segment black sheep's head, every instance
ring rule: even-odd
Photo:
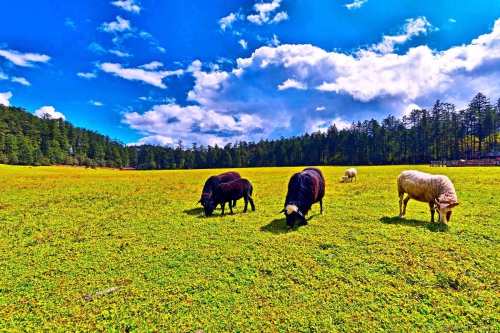
[[[294,225],[297,218],[300,218],[299,226],[307,224],[307,223],[303,214],[298,208],[296,205],[287,205],[283,210],[282,212],[284,212],[286,219],[287,229],[291,229]]]
[[[206,202],[204,206],[204,209],[206,216],[211,216],[216,207],[215,203],[211,200],[210,200]]]

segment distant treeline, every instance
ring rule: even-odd
[[[498,150],[498,139],[500,128],[500,99],[493,105],[484,94],[478,93],[471,101],[468,108],[457,111],[453,104],[437,101],[431,109],[412,110],[409,115],[399,118],[390,115],[380,123],[374,119],[353,123],[350,128],[339,130],[333,124],[324,133],[320,132],[276,140],[262,140],[257,143],[240,141],[223,146],[199,146],[194,143],[188,148],[180,140],[175,148],[149,145],[129,146],[93,131],[76,127],[63,119],[39,118],[20,108],[0,105],[0,164],[39,165],[61,164],[94,167],[130,167],[140,169],[230,168],[237,167],[320,165],[358,165],[413,164],[427,163],[431,160],[481,157],[490,152]]]

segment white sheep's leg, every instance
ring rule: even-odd
[[[403,217],[406,215],[406,210],[407,204],[410,199],[410,197],[408,194],[407,197],[404,199],[403,204],[403,213],[402,211]]]
[[[431,215],[431,223],[434,223],[434,218],[435,212],[434,205],[434,201],[430,201],[432,202],[429,202],[430,211]]]
[[[402,209],[403,198],[404,196],[404,192],[400,193],[399,194],[399,215],[400,217],[404,217]]]

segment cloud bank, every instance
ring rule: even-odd
[[[51,116],[49,117],[53,119],[57,119],[61,118],[64,120],[65,120],[65,116],[61,113],[56,111],[54,107],[52,106],[43,106],[43,107],[35,111],[35,116],[42,118],[46,115]]]
[[[193,76],[195,83],[188,95],[188,101],[195,105],[183,106],[172,103],[165,105],[157,105],[145,113],[125,112],[123,122],[150,138],[159,135],[176,140],[189,138],[203,144],[222,144],[239,140],[257,141],[261,138],[275,138],[325,130],[334,123],[339,128],[346,128],[351,122],[374,118],[380,120],[388,115],[401,116],[413,106],[430,107],[438,99],[453,103],[459,108],[466,107],[473,96],[479,92],[489,95],[496,96],[500,90],[500,20],[496,21],[492,31],[473,40],[469,44],[458,46],[439,52],[424,46],[413,47],[403,54],[393,53],[395,45],[404,43],[414,36],[435,30],[424,17],[407,20],[400,35],[386,37],[378,44],[351,54],[326,51],[312,45],[282,45],[275,47],[264,46],[256,49],[250,57],[237,59],[237,66],[232,71],[222,71],[217,68],[204,69],[200,61],[193,62],[186,72]]]

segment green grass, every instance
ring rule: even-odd
[[[253,183],[256,211],[243,213],[243,200],[239,201],[233,215],[220,216],[220,208],[208,219],[197,202],[206,178],[226,170],[206,170],[127,172],[56,167],[17,167],[0,165],[0,332],[76,331],[139,332],[492,332],[500,331],[500,233],[499,202],[500,168],[432,168],[421,166],[358,167],[358,178],[350,184],[339,183],[346,167],[322,167],[327,182],[323,214],[319,215],[319,205],[314,205],[308,216],[309,225],[287,232],[282,210],[289,176],[304,168],[269,168],[239,169],[240,174]],[[399,218],[396,178],[405,168],[445,174],[454,182],[461,205],[455,208],[449,227],[430,224],[429,205],[410,200],[406,219]],[[80,298],[116,286],[120,288],[85,301]]]

